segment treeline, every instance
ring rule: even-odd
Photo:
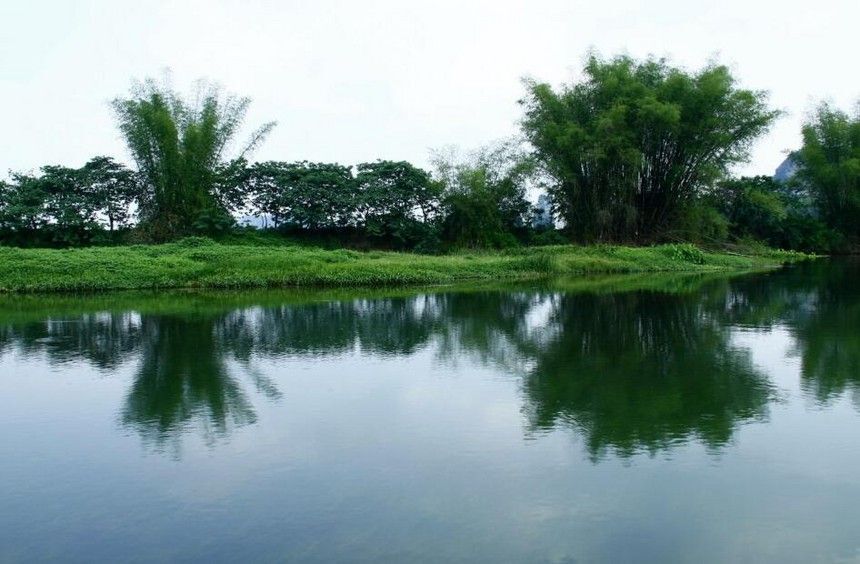
[[[137,168],[133,171],[107,157],[96,157],[79,169],[56,166],[44,166],[38,174],[15,173],[0,188],[0,239],[9,244],[67,246],[142,241],[159,242],[196,234],[217,235],[235,230],[238,218],[257,217],[258,223],[298,238],[323,239],[344,244],[436,252],[459,247],[504,247],[523,243],[560,241],[550,225],[532,228],[533,208],[526,198],[526,187],[535,168],[530,156],[508,143],[460,157],[453,154],[436,155],[436,176],[407,162],[381,161],[348,166],[335,163],[293,162],[248,162],[246,155],[263,140],[274,124],[267,124],[256,130],[242,151],[230,159],[223,155],[244,117],[249,100],[222,95],[218,89],[203,84],[190,105],[167,86],[151,80],[135,86],[130,97],[113,101],[119,124]]]
[[[249,162],[250,152],[263,141],[275,123],[261,126],[235,156],[225,155],[242,122],[250,100],[223,95],[217,88],[204,85],[188,102],[166,85],[150,80],[135,86],[130,95],[112,102],[120,128],[135,163],[133,171],[107,157],[96,157],[79,169],[47,165],[37,174],[14,173],[0,188],[0,240],[8,244],[66,246],[131,241],[165,241],[192,234],[216,235],[236,229],[236,218],[256,216],[263,225],[295,237],[326,238],[342,244],[437,252],[460,247],[497,248],[520,244],[562,242],[613,242],[640,244],[667,241],[691,241],[713,246],[752,239],[783,248],[838,252],[856,247],[860,234],[860,109],[852,115],[822,104],[803,126],[803,146],[790,157],[797,174],[783,182],[766,177],[732,178],[732,167],[748,160],[750,147],[781,115],[767,104],[767,93],[740,88],[727,67],[711,64],[693,73],[670,65],[663,59],[602,58],[590,56],[581,81],[557,88],[530,80],[523,100],[522,141],[503,143],[460,158],[452,154],[435,154],[432,173],[401,161],[379,161],[352,166],[309,162]],[[536,210],[526,197],[529,192],[545,191],[550,209]]]
[[[557,89],[535,82],[528,83],[523,130],[550,179],[546,186],[568,234],[577,241],[651,242],[657,240],[684,240],[710,244],[753,238],[784,248],[821,251],[846,250],[860,235],[860,113],[850,116],[824,105],[803,126],[804,145],[791,157],[798,173],[786,182],[775,182],[768,178],[731,178],[732,166],[748,161],[751,144],[782,114],[768,107],[766,92],[738,88],[727,66],[709,65],[693,74],[667,64],[664,60],[617,57],[608,61],[592,56],[585,65],[583,81]]]
[[[726,224],[715,228],[723,238],[747,238],[762,241],[775,247],[808,251],[833,252],[856,252],[860,245],[860,104],[853,115],[839,110],[826,103],[819,106],[808,118],[802,129],[803,145],[789,156],[786,163],[794,172],[787,178],[778,180],[771,177],[758,177],[721,180],[712,190],[704,189],[700,198],[702,205],[719,212],[715,222]]]
[[[208,234],[213,236],[234,231],[239,225],[236,218],[257,218],[256,225],[302,239],[337,241],[347,244],[435,252],[451,248],[497,248],[542,241],[563,242],[550,226],[532,226],[536,211],[526,198],[523,176],[529,166],[522,155],[513,156],[504,145],[462,161],[435,159],[445,176],[441,180],[407,162],[379,161],[349,166],[332,163],[266,161],[250,164],[240,159],[216,170],[216,205],[202,207],[172,235]],[[79,169],[47,165],[37,174],[12,174],[11,181],[0,185],[0,236],[7,243],[22,246],[74,246],[171,239],[163,226],[146,220],[154,195],[148,190],[146,178],[108,157],[95,157]],[[506,170],[490,167],[489,160],[503,152],[506,159],[522,159]]]
[[[536,228],[532,221],[536,212],[526,198],[526,178],[531,167],[528,157],[505,144],[473,154],[463,161],[452,155],[437,154],[434,159],[437,170],[435,176],[407,162],[380,161],[349,167],[336,164],[267,162],[257,163],[241,170],[242,177],[235,209],[270,220],[273,227],[297,234],[329,233],[384,246],[432,251],[454,247],[502,247],[539,240],[548,227]]]
[[[117,235],[128,230],[134,217],[133,209],[140,187],[137,174],[109,157],[95,157],[78,169],[59,166],[45,166],[36,174],[12,173],[9,182],[0,182],[0,238],[4,243],[22,246],[76,246],[97,243],[108,243],[119,240]]]
[[[810,252],[849,252],[852,248],[852,239],[825,219],[820,212],[818,198],[800,182],[797,177],[783,181],[767,176],[758,176],[724,180],[714,190],[703,197],[698,214],[700,220],[698,232],[700,237],[710,235],[717,241],[758,241],[775,248],[798,250]],[[697,231],[693,225],[690,232]]]

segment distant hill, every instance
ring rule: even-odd
[[[777,167],[773,176],[774,180],[781,182],[787,181],[796,174],[798,167],[798,162],[794,152],[792,152],[785,158],[781,164]]]

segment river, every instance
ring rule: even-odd
[[[820,260],[771,272],[738,276],[641,276],[499,287],[351,292],[160,293],[83,296],[6,296],[0,300],[0,562],[66,561],[559,562],[856,561],[860,550],[860,261]]]

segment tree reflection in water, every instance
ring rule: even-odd
[[[142,317],[141,326],[140,353],[141,360],[121,415],[123,424],[136,429],[147,442],[160,446],[172,438],[177,438],[192,421],[199,425],[208,441],[227,434],[232,427],[256,422],[255,411],[236,379],[229,374],[223,352],[215,337],[215,327],[223,322],[223,317],[159,315]]]
[[[456,292],[393,297],[286,302],[276,297],[261,306],[216,298],[202,307],[188,307],[188,296],[116,313],[81,313],[40,316],[0,305],[0,347],[45,354],[54,364],[82,360],[109,371],[132,359],[138,362],[119,420],[159,450],[194,429],[211,442],[257,420],[250,392],[273,400],[281,396],[276,383],[252,368],[257,360],[287,356],[325,357],[356,354],[403,357],[429,347],[444,361],[454,363],[469,359],[520,379],[528,435],[560,428],[574,429],[596,461],[609,453],[623,457],[671,450],[674,446],[695,440],[716,451],[730,441],[739,424],[763,419],[775,394],[767,376],[753,365],[749,352],[732,344],[736,325],[788,326],[802,357],[804,386],[821,402],[860,388],[860,298],[856,292],[857,263],[839,265],[818,265],[763,275],[710,282],[699,287],[688,283],[622,291],[564,291],[557,289]]]
[[[826,405],[847,394],[851,395],[856,406],[860,409],[860,285],[860,262],[841,262],[828,268],[827,284],[822,286],[816,294],[814,306],[805,311],[796,325],[795,334],[799,354],[802,360],[802,375],[804,389],[822,405]]]
[[[714,450],[729,441],[738,423],[763,418],[773,392],[766,376],[754,368],[748,351],[731,346],[731,331],[710,316],[697,295],[681,296],[638,292],[621,294],[561,296],[551,322],[558,326],[556,337],[541,348],[524,383],[529,423],[533,430],[553,428],[561,423],[575,427],[584,437],[592,457],[600,457],[608,448],[623,457],[643,450],[654,453],[695,437]]]
[[[728,323],[762,326],[783,326],[790,332],[794,340],[794,350],[801,360],[802,387],[817,404],[827,405],[847,395],[851,395],[860,410],[860,298],[860,259],[844,259],[820,260],[761,276],[740,278],[732,283],[729,292],[735,305],[724,319]]]

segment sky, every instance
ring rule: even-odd
[[[103,154],[131,162],[117,130],[109,101],[128,92],[133,79],[161,76],[168,67],[178,90],[191,91],[194,80],[205,78],[219,83],[227,91],[252,98],[245,134],[271,119],[279,124],[252,160],[309,160],[352,164],[379,159],[406,160],[427,167],[430,150],[455,145],[466,151],[518,133],[523,76],[558,85],[577,80],[589,49],[604,55],[667,56],[673,64],[694,70],[714,60],[730,66],[742,87],[769,91],[771,104],[787,113],[754,147],[751,160],[735,172],[746,174],[771,174],[789,149],[799,147],[801,120],[818,101],[826,99],[848,110],[860,97],[856,60],[860,50],[860,1],[663,0],[403,1],[244,1],[0,0],[0,172],[34,170],[45,164],[80,166],[90,157]]]

